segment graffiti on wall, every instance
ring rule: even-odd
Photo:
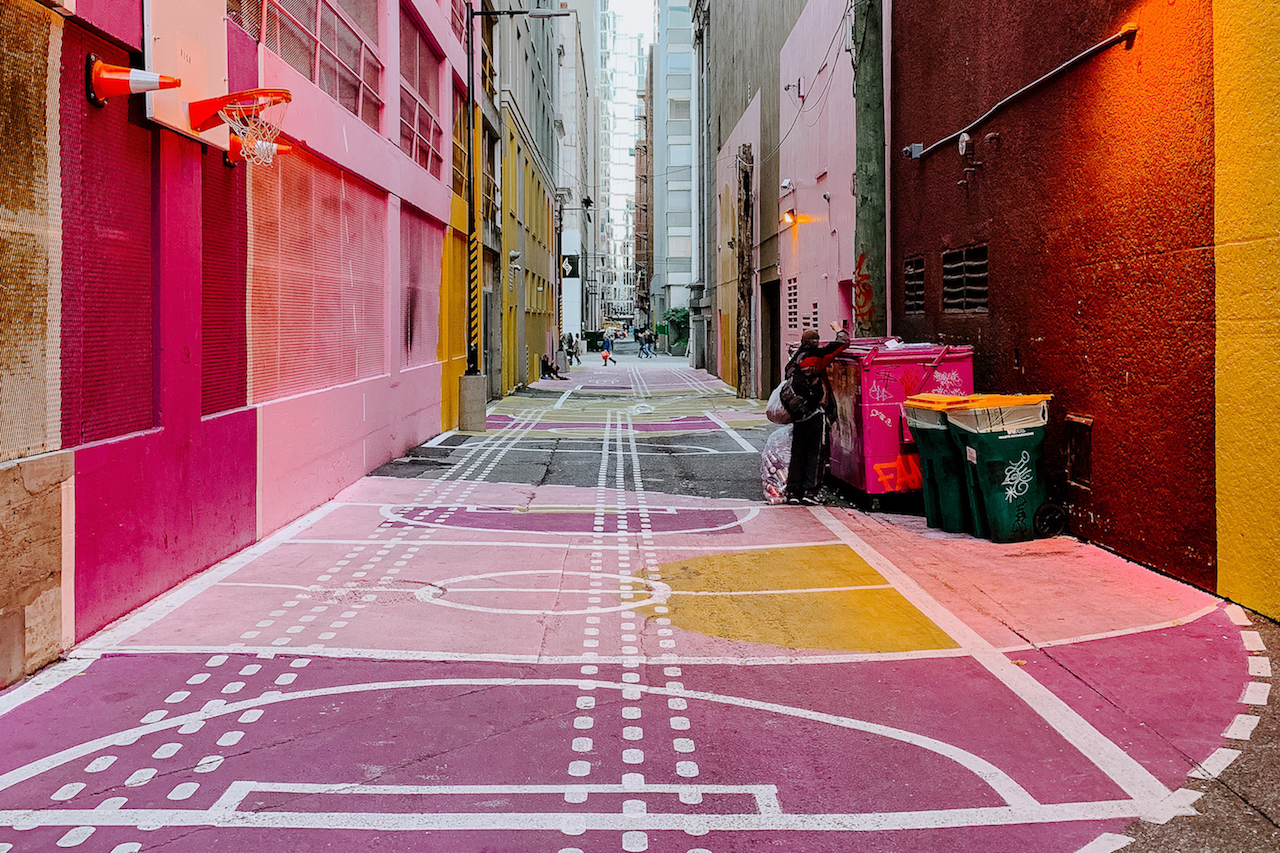
[[[868,337],[874,335],[875,307],[870,274],[864,270],[867,255],[863,253],[859,256],[853,281],[853,294],[855,333],[855,337]]]
[[[919,456],[915,454],[899,455],[893,462],[874,464],[874,470],[879,481],[886,492],[892,492],[918,490],[922,488],[922,474],[919,462]]]

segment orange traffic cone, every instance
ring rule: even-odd
[[[120,95],[126,95],[163,89],[175,88],[181,85],[181,79],[138,69],[107,64],[91,53],[86,57],[86,94],[90,102],[97,106],[105,106],[108,98]]]
[[[276,155],[292,153],[294,146],[288,143],[257,141],[253,147],[258,156],[258,160],[269,163]],[[226,161],[230,164],[246,161],[245,148],[242,138],[233,133],[230,137],[229,149],[225,154]]]

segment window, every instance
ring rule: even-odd
[[[924,298],[924,257],[916,257],[907,259],[904,263],[904,311],[908,314],[923,314],[925,309]]]
[[[690,236],[669,236],[668,241],[668,253],[669,257],[688,258],[692,256],[692,244]]]
[[[467,145],[467,112],[465,94],[461,91],[455,89],[453,103],[453,191],[455,195],[463,196],[466,191]]]
[[[787,325],[789,329],[799,329],[799,322],[798,283],[798,278],[793,278],[787,280]]]
[[[687,99],[669,99],[668,116],[669,120],[686,120],[690,119],[690,101]]]
[[[691,70],[691,54],[687,52],[671,52],[668,56],[668,71],[678,73],[689,73]]]
[[[667,206],[669,211],[691,211],[691,191],[687,190],[669,191],[667,198],[668,203]]]
[[[374,129],[379,130],[383,103],[379,96],[382,68],[377,49],[376,1],[370,0],[266,0],[262,38],[264,45]]]
[[[440,59],[413,18],[402,7],[400,17],[401,111],[400,136],[401,149],[435,177],[441,177],[443,157],[442,152],[443,132],[438,118],[440,94]]]
[[[948,313],[986,313],[988,309],[988,246],[982,245],[943,253],[943,312]]]

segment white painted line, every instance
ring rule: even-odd
[[[1245,648],[1249,651],[1265,651],[1266,647],[1258,632],[1254,631],[1242,631],[1241,634]]]
[[[36,697],[83,673],[100,655],[91,652],[79,653],[81,649],[76,649],[77,654],[68,654],[68,660],[56,662],[16,686],[12,687],[0,694],[0,717]]]
[[[1143,766],[1090,724],[1063,700],[1035,679],[1023,668],[1015,665],[974,630],[940,604],[913,580],[841,523],[825,508],[813,507],[810,512],[895,587],[904,597],[970,654],[974,659],[1040,716],[1132,798],[1144,804],[1158,803],[1169,797],[1170,791]]]
[[[1061,823],[1075,821],[1091,822],[1140,817],[1134,802],[1122,800],[1086,803],[848,814],[700,814],[647,812],[643,814],[605,813],[574,813],[575,826],[567,827],[562,812],[466,813],[228,811],[221,809],[126,809],[112,810],[66,809],[0,811],[0,825],[34,826],[225,827],[244,829],[309,829],[387,831],[553,831],[682,832],[699,836],[711,832],[862,832]],[[572,762],[588,766],[571,770],[571,775],[587,775],[589,762]]]
[[[1181,788],[1171,793],[1141,816],[1142,820],[1152,823],[1165,824],[1175,816],[1188,816],[1198,814],[1190,805],[1204,795],[1200,792],[1185,788]]]
[[[818,588],[809,588],[766,590],[718,591],[686,591],[672,590],[669,596],[743,596],[766,595],[793,595],[838,592],[860,591],[894,589],[891,584]]]
[[[1241,703],[1253,705],[1266,705],[1268,701],[1271,687],[1270,683],[1260,682],[1249,682],[1246,686],[1244,692],[1239,700]]]
[[[1218,605],[1209,605],[1188,615],[1160,623],[1067,638],[1002,647],[997,650],[1006,654],[1013,652],[1042,649],[1056,646],[1076,644],[1131,635],[1170,628],[1188,624],[1216,611]]]
[[[1220,748],[1215,751],[1195,769],[1188,773],[1189,777],[1201,779],[1214,779],[1230,765],[1241,754],[1240,750],[1225,748]]]
[[[385,691],[460,687],[549,687],[579,690],[586,683],[599,690],[621,690],[624,698],[646,694],[695,700],[801,719],[874,735],[926,750],[958,764],[984,781],[1015,812],[1034,822],[1040,809],[1055,810],[1060,806],[1041,806],[1029,793],[1003,771],[981,757],[951,744],[907,730],[801,708],[746,698],[676,688],[573,679],[457,678],[351,684],[286,693],[273,690],[254,698],[219,705],[106,735],[68,748],[0,775],[0,791],[40,774],[124,742],[133,742],[144,736],[174,729],[198,720],[212,720],[247,710],[291,701]],[[595,704],[593,696],[579,696],[577,706],[585,711]],[[1141,802],[1126,804],[1126,808],[1152,805]],[[6,814],[30,816],[31,812],[23,811]],[[6,824],[5,812],[0,812],[0,825]],[[1087,808],[1098,804],[1075,804]]]
[[[308,649],[296,653],[323,658],[348,658],[366,660],[497,663],[554,665],[609,664],[632,663],[657,666],[699,665],[766,666],[884,662],[969,657],[969,651],[962,649],[933,649],[899,652],[828,654],[821,653],[755,657],[662,655],[658,656],[623,655],[601,656],[485,653],[458,652],[438,650],[393,649],[346,647],[327,647],[322,649]],[[89,660],[95,660],[105,653],[116,655],[193,654],[200,655],[216,652],[228,652],[246,655],[264,654],[281,655],[287,651],[273,646],[188,646],[147,645],[115,648],[90,654]],[[618,608],[588,612],[595,614],[617,612]],[[635,607],[634,601],[625,606]]]
[[[569,398],[575,389],[572,388],[565,391],[557,401],[552,408],[555,409],[560,409]]]
[[[1236,716],[1232,723],[1227,728],[1223,736],[1229,739],[1240,740],[1249,740],[1260,719],[1259,717],[1249,714],[1241,714]]]
[[[1261,656],[1251,656],[1248,660],[1248,669],[1250,677],[1261,677],[1268,678],[1272,676],[1272,670],[1270,658]]]
[[[84,649],[108,648],[124,642],[169,615],[211,587],[229,577],[248,564],[273,550],[295,534],[310,527],[342,505],[330,501],[250,547],[212,567],[201,572],[117,621],[105,629],[97,633],[79,646]]]
[[[707,418],[718,425],[722,431],[726,433],[745,450],[754,453],[760,452],[724,421],[710,411],[703,412]]]
[[[1246,613],[1244,612],[1243,608],[1235,604],[1229,604],[1224,608],[1224,612],[1233,623],[1240,626],[1247,626],[1252,624]]]
[[[1112,853],[1132,843],[1134,839],[1126,836],[1109,833],[1104,833],[1075,853]]]

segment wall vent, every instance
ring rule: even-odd
[[[988,248],[985,244],[943,253],[943,313],[984,313],[988,311]]]
[[[789,329],[799,329],[798,281],[798,278],[792,278],[787,281],[787,324]]]
[[[904,263],[904,310],[906,314],[921,314],[925,311],[924,288],[924,257],[915,257],[906,259]]]

